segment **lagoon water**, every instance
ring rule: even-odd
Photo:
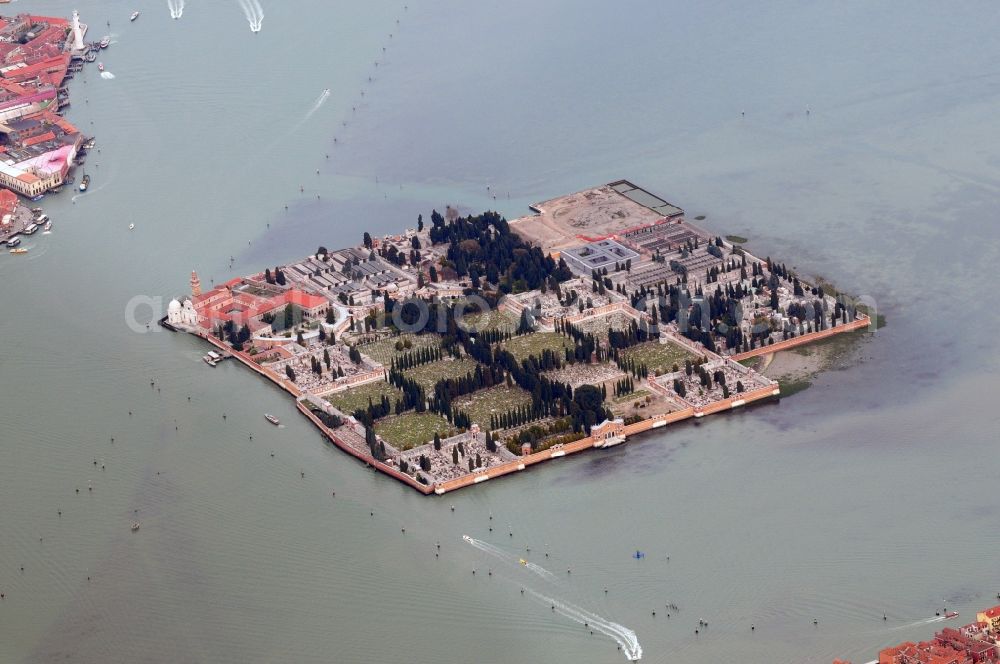
[[[265,2],[261,32],[252,33],[239,3],[189,1],[178,21],[164,3],[151,3],[131,25],[126,1],[23,0],[3,10],[67,16],[77,6],[94,39],[109,30],[115,43],[100,57],[116,78],[103,80],[92,67],[73,81],[70,119],[99,140],[85,167],[94,180],[85,196],[67,190],[42,202],[55,227],[26,241],[28,256],[0,256],[0,649],[2,662],[522,662],[623,662],[613,638],[551,609],[547,597],[634,630],[648,662],[824,663],[838,656],[866,663],[883,646],[931,636],[944,605],[968,618],[1000,591],[996,310],[991,279],[1000,255],[1000,161],[997,157],[1000,11],[994,3],[813,3],[547,2]],[[610,451],[586,454],[442,498],[428,498],[368,470],[322,441],[284,394],[233,363],[206,368],[196,339],[125,324],[130,298],[181,295],[194,268],[206,285],[373,233],[394,231],[447,204],[520,216],[530,203],[625,176],[706,219],[708,228],[750,237],[750,247],[874,299],[889,322],[804,391],[779,403],[650,434]],[[487,553],[462,541],[466,533],[507,553]],[[265,410],[282,418],[280,429],[264,422]],[[526,556],[546,574],[516,564]]]

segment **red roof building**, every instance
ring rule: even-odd
[[[972,664],[972,660],[963,652],[946,645],[942,645],[936,642],[925,642],[915,643],[907,642],[897,646],[885,649],[879,652],[878,664]]]

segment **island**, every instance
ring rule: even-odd
[[[71,20],[22,13],[12,17],[0,15],[0,244],[11,247],[11,253],[24,253],[26,248],[15,248],[22,242],[20,238],[51,227],[51,222],[40,208],[29,209],[18,196],[37,202],[49,193],[57,193],[75,181],[71,173],[74,167],[83,163],[88,150],[94,147],[94,139],[83,135],[76,127],[59,113],[70,104],[68,81],[88,63],[96,61],[98,52],[110,44],[110,37],[89,44],[84,41],[87,28],[75,11]],[[90,178],[84,174],[79,190],[84,191]]]
[[[534,213],[509,222],[495,211],[463,217],[451,206],[399,234],[375,237],[365,232],[358,246],[331,250],[323,246],[302,260],[230,280],[204,292],[196,271],[190,277],[191,294],[171,300],[162,326],[196,335],[215,346],[204,361],[212,366],[230,356],[293,395],[298,408],[332,443],[374,468],[426,494],[440,494],[526,470],[539,463],[587,450],[614,447],[643,432],[781,397],[780,385],[753,368],[755,358],[872,326],[870,316],[852,300],[824,285],[810,283],[780,262],[751,254],[745,247],[691,223],[680,208],[627,181],[623,180],[530,206]]]

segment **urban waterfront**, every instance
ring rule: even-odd
[[[650,661],[828,662],[837,656],[864,662],[881,646],[929,636],[928,620],[943,604],[969,616],[1000,589],[994,558],[999,503],[990,491],[996,472],[996,312],[988,303],[988,277],[1000,245],[995,215],[1000,174],[987,139],[994,134],[998,10],[981,2],[957,17],[928,2],[902,15],[860,3],[828,9],[783,3],[767,11],[707,5],[696,10],[638,2],[626,9],[579,3],[470,8],[461,3],[265,5],[262,31],[252,35],[239,5],[189,4],[176,22],[165,6],[147,8],[133,25],[126,3],[35,2],[31,12],[68,17],[74,6],[99,35],[107,19],[115,42],[102,57],[113,81],[85,71],[71,83],[70,121],[99,140],[88,161],[92,191],[47,197],[41,204],[58,225],[27,257],[0,256],[0,403],[4,404],[0,444],[0,661],[50,661],[70,654],[80,661],[469,661],[621,662],[613,641],[555,613],[523,586],[633,629]],[[874,298],[890,324],[847,353],[807,390],[777,404],[679,427],[450,496],[424,499],[327,445],[286,395],[230,362],[208,369],[198,340],[152,328],[146,335],[126,326],[126,304],[137,294],[168,299],[186,290],[189,270],[216,282],[328,246],[354,244],[363,229],[390,233],[447,204],[520,216],[530,203],[625,175],[677,202],[718,230],[747,236],[756,255],[796,256],[848,291]],[[556,579],[527,574],[463,543],[465,533],[520,556],[528,546]],[[263,410],[281,417],[282,429],[263,421]]]

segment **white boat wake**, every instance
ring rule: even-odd
[[[557,613],[609,637],[617,642],[626,658],[631,661],[636,661],[642,658],[642,648],[634,631],[622,625],[606,619],[592,612],[571,603],[552,598],[526,587],[525,591],[537,599],[545,602]],[[489,543],[464,535],[463,539],[474,547],[509,564],[519,564],[544,579],[555,582],[556,578],[551,572],[536,564],[526,561],[517,560],[515,555]]]
[[[246,18],[250,26],[251,32],[256,33],[261,31],[262,27],[262,23],[264,16],[263,10],[258,0],[238,0],[239,5],[244,12]]]
[[[167,0],[167,2],[171,18],[176,20],[182,17],[185,4],[184,0]]]
[[[326,102],[330,95],[330,89],[324,89],[307,113],[303,119],[303,122],[311,118],[314,113]]]
[[[106,80],[110,80],[115,78],[115,75],[113,73],[106,71],[100,73],[101,78]]]
[[[575,605],[548,597],[529,588],[526,591],[538,599],[548,603],[558,613],[614,639],[620,646],[625,657],[630,661],[636,661],[642,658],[642,648],[634,631],[620,624],[607,620],[600,616]]]

